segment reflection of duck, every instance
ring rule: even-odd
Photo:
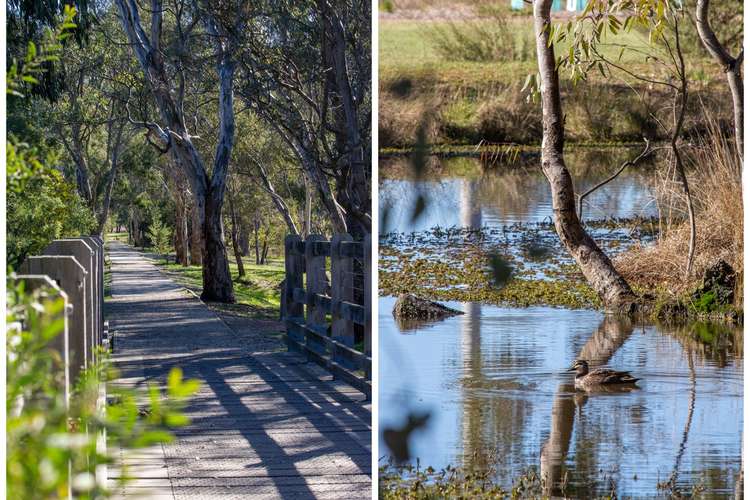
[[[621,387],[628,386],[632,387],[639,379],[632,376],[626,371],[617,371],[605,368],[599,368],[589,371],[588,361],[583,360],[576,360],[572,367],[568,371],[576,371],[575,384],[575,388],[588,391],[593,390],[599,390],[606,387],[619,386]]]

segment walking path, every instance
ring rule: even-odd
[[[185,411],[192,424],[175,431],[174,442],[119,456],[133,481],[117,491],[123,497],[168,499],[183,498],[371,498],[371,408],[361,393],[335,380],[296,354],[265,348],[252,342],[252,336],[235,333],[201,301],[167,277],[138,252],[115,241],[108,246],[112,275],[112,298],[105,304],[111,330],[115,332],[113,359],[121,375],[116,384],[145,388],[148,381],[163,385],[170,368],[180,366],[186,378],[198,378],[202,387]],[[117,467],[108,468],[111,486],[121,473]]]

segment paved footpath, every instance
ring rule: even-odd
[[[116,384],[141,388],[153,381],[163,386],[168,372],[174,366],[182,367],[185,377],[200,379],[202,388],[185,410],[192,424],[176,431],[174,442],[118,456],[133,481],[116,489],[120,497],[165,499],[190,498],[371,498],[371,407],[360,392],[332,378],[296,354],[258,349],[251,337],[236,334],[201,301],[160,272],[148,259],[128,246],[114,242],[107,245],[113,279],[111,300],[106,303],[106,313],[115,336],[113,358],[121,377]],[[113,489],[122,471],[110,465],[108,475]]]

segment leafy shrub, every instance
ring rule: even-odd
[[[158,216],[155,216],[152,221],[147,233],[147,236],[155,252],[162,255],[168,254],[171,249],[172,235],[170,228],[163,223]]]
[[[26,144],[8,141],[6,145],[7,187],[7,244],[6,248],[8,264],[14,270],[29,255],[41,252],[50,241],[67,236],[77,236],[90,233],[95,227],[95,220],[92,213],[80,198],[74,185],[66,181],[60,171],[47,165],[55,164],[56,158],[50,152],[44,162],[39,159],[37,150],[29,148]]]
[[[511,17],[505,7],[487,4],[482,10],[482,17],[477,18],[456,20],[450,19],[434,24],[428,32],[438,51],[447,59],[451,60],[481,62],[498,61],[528,61],[534,57],[534,44],[533,33],[529,30],[519,30],[509,18]]]
[[[113,458],[97,448],[97,439],[105,431],[111,447],[123,449],[137,448],[172,440],[168,428],[187,424],[187,418],[180,412],[186,401],[198,388],[198,382],[192,380],[183,382],[181,372],[176,368],[169,374],[166,395],[153,385],[149,389],[149,407],[146,412],[138,410],[136,393],[119,387],[112,394],[114,402],[104,409],[97,407],[101,383],[118,375],[110,368],[104,351],[99,353],[99,361],[81,374],[66,406],[61,356],[49,347],[51,342],[63,329],[62,310],[64,306],[63,300],[43,288],[28,293],[23,284],[9,281],[7,301],[6,359],[7,363],[6,406],[7,413],[6,430],[7,490],[9,498],[47,498],[66,497],[69,490],[79,499],[107,498],[110,492],[95,480],[96,466],[113,462]]]

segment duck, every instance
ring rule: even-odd
[[[576,360],[572,366],[568,371],[576,371],[575,388],[581,390],[587,391],[605,388],[620,387],[635,387],[635,383],[641,379],[633,377],[628,371],[617,371],[606,368],[599,368],[589,371],[589,366],[587,361],[583,360]]]

